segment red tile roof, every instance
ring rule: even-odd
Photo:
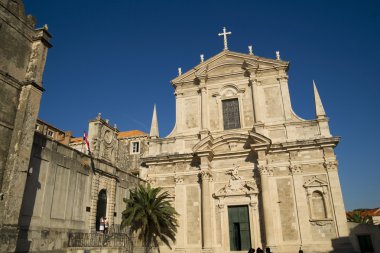
[[[139,130],[131,130],[129,131],[119,132],[118,135],[119,140],[121,138],[138,137],[139,136],[148,136],[148,134]]]
[[[72,138],[70,139],[70,143],[78,143],[83,142],[83,137],[78,137],[76,138]]]
[[[358,209],[351,211],[346,212],[347,215],[355,213],[359,213],[361,217],[370,216],[380,216],[380,208],[374,208],[372,209]]]

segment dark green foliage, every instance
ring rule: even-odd
[[[178,225],[177,216],[178,214],[172,206],[170,202],[170,197],[167,191],[162,191],[162,188],[153,188],[149,185],[145,187],[141,185],[137,188],[130,191],[130,199],[123,199],[126,204],[126,209],[122,214],[122,221],[121,226],[124,227],[129,226],[132,233],[138,232],[138,238],[143,242],[147,252],[150,252],[152,247],[158,247],[158,242],[160,241],[166,244],[171,249],[170,241],[175,242],[175,237]]]
[[[351,212],[349,212],[346,214],[347,218],[347,221],[352,222],[364,224],[373,224],[373,222],[372,217],[366,214],[366,210],[362,210],[358,209]]]

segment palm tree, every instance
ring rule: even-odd
[[[138,237],[143,243],[145,248],[145,252],[149,253],[153,247],[158,247],[158,242],[160,241],[166,244],[171,249],[170,241],[175,242],[175,237],[178,225],[177,216],[178,214],[172,206],[168,192],[162,190],[162,188],[153,188],[149,185],[145,187],[141,185],[137,188],[130,191],[130,199],[123,199],[126,204],[126,209],[122,214],[122,221],[121,226],[124,227],[129,226],[132,233],[136,232],[138,233]]]

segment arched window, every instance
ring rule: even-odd
[[[312,202],[312,215],[314,219],[323,219],[327,218],[327,215],[325,203],[323,195],[320,191],[314,191],[312,194],[311,198]]]
[[[222,100],[223,119],[224,129],[225,130],[232,129],[236,129],[241,127],[240,124],[239,102],[237,98],[233,98],[235,99],[230,99]]]
[[[98,232],[100,225],[100,218],[102,217],[106,217],[107,207],[107,193],[106,189],[103,189],[99,192],[98,197],[97,205],[96,220],[96,229]]]
[[[329,201],[329,190],[328,183],[323,179],[316,176],[312,176],[309,180],[305,182],[304,186],[306,193],[308,204],[309,209],[310,221],[332,220],[331,204]]]

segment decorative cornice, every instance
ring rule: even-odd
[[[328,162],[324,162],[324,167],[325,167],[327,171],[336,171],[338,167],[338,162],[336,161],[330,161]]]
[[[212,175],[211,171],[207,170],[201,170],[199,174],[200,179],[203,181],[212,181],[213,178]]]
[[[192,160],[193,158],[193,154],[189,153],[185,153],[187,154],[173,154],[159,155],[155,156],[143,157],[141,158],[141,162],[146,164],[148,166],[162,164],[171,164],[177,162],[187,162]]]
[[[260,175],[274,176],[273,175],[273,168],[266,165],[259,165],[258,168]]]
[[[175,174],[174,179],[175,184],[182,184],[184,180],[183,177],[181,177],[176,175]]]
[[[340,137],[331,137],[329,138],[323,138],[311,140],[299,140],[292,142],[288,142],[276,144],[271,144],[269,152],[278,151],[286,151],[298,149],[301,149],[305,147],[336,147],[340,140]]]
[[[302,174],[303,172],[301,165],[297,164],[293,164],[295,165],[291,165],[290,164],[289,169],[291,173],[291,174],[295,175],[293,174]]]

